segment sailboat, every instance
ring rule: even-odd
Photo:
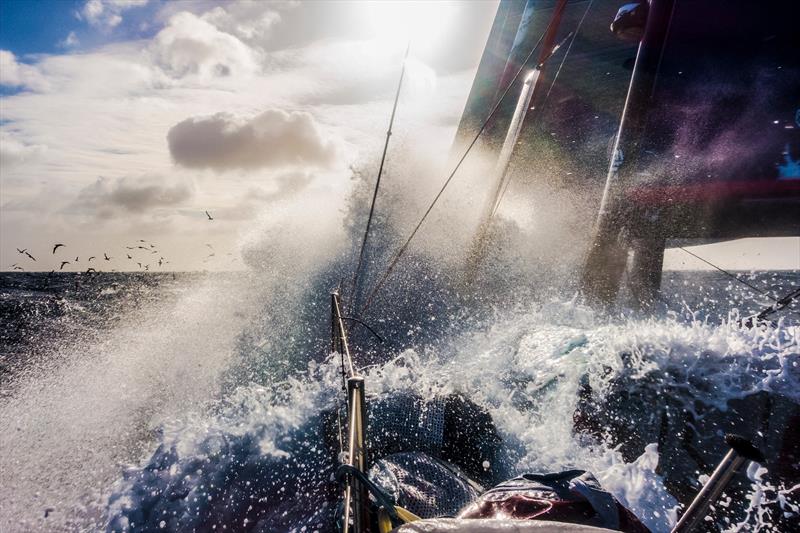
[[[763,10],[745,2],[651,0],[626,4],[602,0],[537,2],[530,0],[502,0],[456,136],[454,168],[416,226],[369,291],[362,296],[359,281],[402,80],[401,74],[359,258],[351,284],[331,292],[331,352],[341,360],[343,399],[336,421],[340,465],[336,477],[341,490],[337,527],[343,532],[568,532],[649,531],[586,471],[528,473],[489,488],[482,484],[481,469],[489,470],[502,449],[489,415],[463,397],[441,399],[443,413],[439,428],[420,423],[416,432],[401,423],[406,419],[385,403],[369,410],[369,386],[354,360],[348,332],[351,327],[369,327],[363,317],[471,150],[479,143],[497,157],[464,272],[466,283],[473,282],[491,246],[491,226],[513,177],[514,158],[526,151],[525,161],[561,160],[581,178],[595,209],[582,209],[589,244],[579,284],[587,301],[609,306],[626,287],[642,308],[657,298],[665,246],[674,241],[712,242],[745,236],[800,235],[800,177],[786,175],[800,144],[796,96],[800,93],[796,4],[779,0]],[[763,462],[765,457],[744,437],[727,435],[728,452],[681,517],[672,532],[702,531],[705,517],[735,474],[752,461]],[[441,442],[432,448],[418,432],[437,431]],[[727,107],[755,94],[759,97],[744,110]],[[709,102],[695,99],[703,87],[718,91]],[[544,170],[530,169],[531,180],[543,179]],[[606,165],[601,178],[593,177],[598,161]],[[577,186],[565,177],[557,186]],[[402,400],[400,411],[415,403]]]

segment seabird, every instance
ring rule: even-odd
[[[160,258],[158,262],[159,267],[161,267],[163,263],[163,258]]]
[[[146,271],[149,271],[149,265],[145,265],[144,268]]]
[[[95,272],[96,274],[97,270],[91,267],[86,270],[86,273]]]
[[[61,265],[59,270],[63,270],[64,266],[68,264],[72,264],[68,261],[63,261],[62,260]]]
[[[213,218],[207,210],[206,209],[205,213],[208,218],[209,221],[213,221],[214,220]]]
[[[95,259],[95,256],[92,256],[88,258],[88,262],[93,261],[91,260]]]
[[[60,243],[56,243],[58,244],[55,244],[52,250],[52,253],[55,254],[56,250],[60,247],[64,247],[65,245]]]
[[[13,270],[25,270],[20,266],[15,266],[14,265]]]
[[[132,246],[126,246],[127,249],[132,250],[136,248]]]
[[[113,258],[110,258],[105,252],[104,255],[104,259],[107,261],[109,261]]]
[[[126,255],[128,259],[132,259],[132,256],[130,254],[126,254]]]
[[[22,254],[26,253],[27,249],[28,248],[20,250],[21,249],[17,248],[15,249],[19,252],[18,253]]]
[[[79,256],[76,256],[75,261],[75,262],[79,262]]]
[[[34,261],[36,261],[36,258],[31,255],[31,254],[26,251],[25,250],[25,255],[27,256]]]
[[[137,264],[141,270],[142,267],[142,264],[139,262],[137,262]]]

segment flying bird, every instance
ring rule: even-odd
[[[139,239],[138,242],[146,243],[148,241],[141,239]]]
[[[79,256],[76,256],[75,261],[75,262],[79,262]]]
[[[147,265],[145,265],[144,268],[146,271],[149,271],[149,264]]]
[[[60,247],[64,247],[65,245],[60,243],[56,243],[58,244],[55,244],[52,250],[52,253],[55,254],[56,250]]]
[[[159,259],[158,263],[159,267],[161,267],[163,263],[163,257]]]
[[[22,254],[26,253],[27,249],[28,248],[20,250],[21,249],[17,248],[15,249],[19,252],[18,253]]]
[[[14,265],[13,270],[19,270],[24,271],[23,267],[19,266],[15,266]]]
[[[104,255],[104,259],[107,261],[109,261],[113,258],[110,258],[105,252]]]
[[[136,248],[144,250],[148,250],[148,248],[143,246],[139,246]]]
[[[31,260],[36,261],[36,258],[31,255],[31,254],[26,251],[25,250],[25,255],[28,256]]]
[[[213,221],[214,219],[206,209],[205,213],[208,218],[209,221]]]
[[[141,270],[142,267],[142,264],[139,262],[137,262],[137,264]]]
[[[126,249],[132,250],[136,248],[132,246],[126,246]]]
[[[133,258],[132,257],[130,254],[126,254],[126,255],[129,260]]]
[[[98,272],[93,268],[91,267],[87,269],[86,272],[87,273]]]
[[[92,256],[88,258],[88,262],[93,261],[91,260],[95,259],[95,256]]]
[[[62,261],[59,270],[63,270],[64,266],[68,264],[72,264],[68,261]]]

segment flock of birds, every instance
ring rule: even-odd
[[[132,246],[125,246],[126,250],[130,250],[125,254],[128,260],[138,265],[139,270],[150,271],[150,263],[143,264],[141,258],[136,258],[130,253],[136,253],[137,250],[143,250],[151,255],[159,255],[158,260],[153,263],[161,267],[169,262],[159,252],[154,243],[150,243],[144,239],[140,239]],[[60,262],[58,270],[62,271],[65,266],[74,264],[76,265],[81,262],[80,256],[77,256],[72,260],[63,259],[67,245],[63,243],[54,243],[51,254]],[[109,256],[107,252],[103,252],[101,260],[96,256],[91,256],[85,260],[85,264],[89,265],[94,261],[99,261],[103,260],[108,262],[115,258]],[[36,258],[30,253],[28,248],[22,249],[16,248],[18,253],[27,257],[28,262],[38,262]],[[15,262],[12,266],[12,270],[25,271],[25,267]],[[86,273],[98,272],[91,266],[87,266]],[[55,268],[49,272],[55,272]],[[65,249],[60,252],[61,248]],[[137,254],[141,255],[142,251]]]
[[[139,238],[133,245],[125,246],[127,260],[136,264],[141,271],[150,271],[151,264],[156,265],[160,268],[169,263],[161,254],[154,243]],[[64,248],[56,259],[60,259],[59,271],[63,271],[64,267],[68,265],[77,265],[80,261],[80,256],[76,256],[73,260],[63,260],[63,252],[67,249],[67,245],[63,243],[53,243],[51,255],[56,256],[59,249]],[[31,254],[28,248],[16,248],[17,252],[25,257],[28,263],[39,261]],[[204,265],[217,255],[212,245],[207,243],[209,252],[203,261]],[[13,271],[25,271],[24,267],[17,262],[11,265]],[[111,261],[114,257],[109,256],[107,252],[103,252],[102,261]],[[95,256],[90,256],[84,263],[88,265],[94,260],[101,261]],[[98,272],[91,266],[87,266],[86,273]],[[205,211],[208,221],[215,220],[209,212]],[[154,261],[153,255],[158,255],[158,260]],[[49,273],[53,273],[57,270],[53,268]],[[142,256],[145,252],[150,255]],[[228,257],[233,254],[227,253]]]

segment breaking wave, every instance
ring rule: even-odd
[[[511,459],[497,475],[578,468],[593,471],[599,480],[655,532],[667,531],[675,522],[680,501],[668,490],[683,482],[697,486],[709,471],[691,472],[688,480],[668,478],[686,476],[686,472],[664,472],[664,453],[679,460],[684,449],[664,436],[626,453],[602,432],[613,430],[599,419],[596,430],[575,431],[592,423],[578,420],[580,413],[591,419],[592,407],[605,406],[605,417],[633,419],[628,409],[612,402],[621,385],[643,398],[648,391],[676,402],[672,407],[692,414],[697,438],[709,440],[708,454],[713,461],[724,453],[719,434],[735,409],[731,403],[765,393],[793,404],[796,417],[800,394],[798,327],[781,320],[774,327],[742,328],[733,317],[720,325],[682,316],[602,322],[575,302],[554,302],[543,305],[532,304],[496,316],[486,325],[453,338],[445,356],[434,348],[404,351],[389,361],[364,368],[368,390],[376,399],[411,394],[429,402],[453,393],[465,396],[490,413]],[[326,448],[325,418],[338,403],[341,380],[336,357],[316,363],[278,384],[241,386],[209,411],[162,424],[156,451],[142,465],[129,468],[114,486],[108,503],[109,530],[193,530],[199,527],[248,531],[332,531],[336,494],[332,479],[334,459]],[[753,466],[743,491],[726,499],[730,512],[715,515],[718,526],[731,531],[778,531],[775,516],[797,520],[797,488],[770,474],[766,468]],[[775,449],[775,437],[760,432],[759,445]],[[669,406],[648,404],[648,414],[659,417]],[[647,422],[627,429],[628,434],[648,432]]]

